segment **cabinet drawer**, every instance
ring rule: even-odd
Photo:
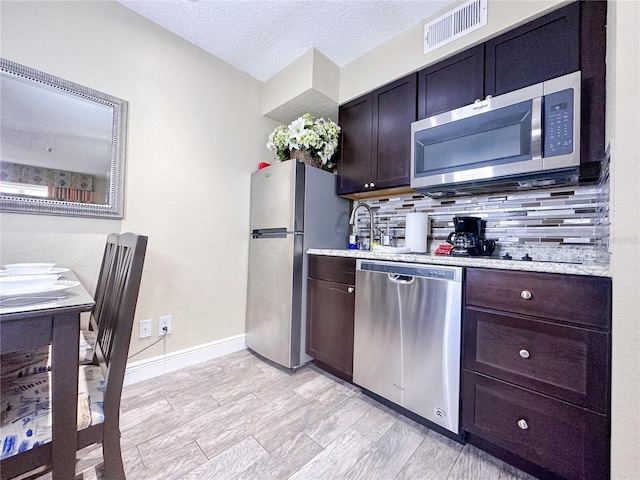
[[[608,406],[609,334],[581,328],[534,320],[514,315],[502,315],[467,306],[465,310],[464,335],[465,368],[489,375],[535,390],[605,414]]]
[[[572,323],[610,329],[611,299],[611,278],[599,277],[499,270],[468,268],[466,274],[466,304],[474,306],[547,318]]]
[[[317,255],[309,255],[309,266],[308,277],[322,280],[326,280],[351,285],[355,285],[355,265],[356,261],[354,258],[336,257]]]
[[[580,479],[596,480],[608,478],[609,466],[609,430],[607,418],[602,415],[517,387],[465,370],[463,374],[463,429],[569,480]]]

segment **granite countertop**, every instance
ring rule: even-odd
[[[306,250],[308,254],[345,257],[364,259],[393,261],[415,263],[469,267],[476,267],[524,271],[609,277],[610,273],[608,264],[569,263],[541,261],[515,261],[503,260],[497,257],[463,257],[441,256],[413,253],[384,253],[375,251],[342,249],[317,249],[313,248]]]

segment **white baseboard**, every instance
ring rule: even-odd
[[[125,372],[124,385],[129,385],[202,362],[245,349],[245,334],[241,334],[205,344],[175,352],[128,364]]]

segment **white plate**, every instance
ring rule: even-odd
[[[50,270],[43,273],[44,274],[60,274],[65,273],[70,271],[70,269],[68,268],[51,268]],[[0,276],[7,276],[11,275],[12,276],[31,275],[33,274],[28,273],[24,274],[22,273],[15,273],[11,274],[8,270],[4,269],[5,270],[0,270]]]
[[[39,295],[45,295],[60,292],[80,285],[80,282],[76,281],[64,280],[59,280],[50,286],[44,289],[40,288],[29,290],[30,291],[25,290],[18,293],[8,293],[0,292],[0,298],[17,297]]]
[[[55,263],[16,263],[12,264],[5,264],[4,268],[12,274],[15,275],[19,274],[23,275],[32,274],[30,275],[38,274],[42,274],[46,273],[56,265]]]

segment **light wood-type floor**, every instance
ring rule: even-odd
[[[126,387],[123,391],[121,424],[123,455],[128,480],[217,479],[289,479],[332,480],[336,479],[391,480],[398,479],[441,480],[535,480],[528,475],[490,456],[470,445],[463,446],[400,415],[362,394],[357,387],[341,381],[313,366],[307,366],[292,374],[269,365],[246,350]],[[78,471],[84,479],[101,478],[100,468],[94,466],[101,461],[100,449],[91,447],[79,452]]]

